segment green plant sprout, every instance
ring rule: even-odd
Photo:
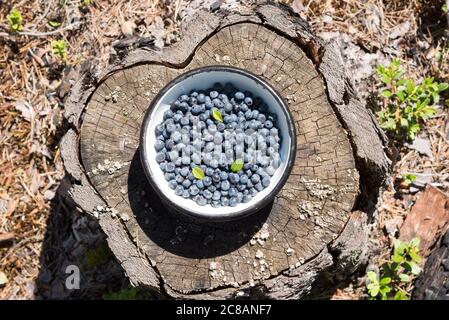
[[[23,29],[22,23],[23,19],[21,13],[17,9],[13,8],[9,13],[7,16],[7,20],[10,27],[13,32],[16,32],[24,30]]]
[[[390,258],[390,260],[383,264],[379,275],[372,271],[367,272],[368,281],[366,286],[371,300],[392,300],[409,300],[409,295],[408,288],[413,279],[420,274],[421,270],[418,264],[421,262],[421,258],[419,254],[419,247],[420,243],[419,239],[415,238],[406,243],[396,239],[394,243],[394,251]]]
[[[51,43],[53,54],[55,56],[60,58],[63,63],[67,62],[66,61],[67,55],[67,44],[65,40],[53,40]]]
[[[440,101],[440,93],[449,87],[448,83],[437,83],[433,77],[428,77],[423,80],[421,84],[417,84],[413,81],[409,79],[404,79],[404,72],[400,64],[399,60],[395,59],[387,66],[378,65],[377,71],[382,82],[386,87],[380,94],[385,100],[385,107],[378,114],[380,122],[382,128],[399,136],[405,136],[412,141],[421,129],[421,125],[423,121],[436,114],[436,110],[434,106]]]
[[[412,183],[416,181],[417,180],[417,176],[413,174],[409,173],[405,173],[402,178],[403,180],[403,184],[408,187]]]

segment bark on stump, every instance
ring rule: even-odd
[[[389,162],[383,151],[385,140],[372,115],[358,99],[347,77],[338,46],[325,44],[311,33],[306,23],[285,6],[265,3],[239,12],[219,11],[215,13],[200,11],[195,19],[183,28],[183,37],[178,43],[161,51],[144,48],[134,49],[98,78],[86,72],[73,87],[65,105],[65,118],[70,126],[61,143],[61,152],[67,172],[72,184],[68,194],[81,209],[98,216],[99,222],[108,237],[109,245],[134,285],[151,289],[169,297],[208,298],[232,298],[246,295],[273,298],[296,298],[304,295],[321,272],[336,264],[341,268],[353,271],[366,251],[366,213],[351,211],[359,207],[360,193],[367,195],[376,193],[389,172]],[[172,79],[182,73],[197,67],[216,64],[240,67],[261,76],[279,91],[287,101],[295,121],[297,134],[297,152],[294,168],[287,182],[272,204],[259,213],[237,222],[217,224],[199,224],[168,213],[150,187],[139,164],[138,139],[142,118],[153,97]]]

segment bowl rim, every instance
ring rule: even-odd
[[[210,65],[192,69],[177,76],[163,87],[153,98],[146,111],[140,129],[139,147],[141,163],[148,181],[161,200],[165,203],[173,207],[176,211],[195,219],[209,221],[227,221],[239,219],[255,213],[269,204],[272,200],[279,192],[285,184],[293,168],[296,156],[296,129],[288,105],[279,93],[266,81],[252,72],[236,67],[217,65]],[[156,106],[164,95],[173,87],[188,78],[197,74],[210,71],[233,72],[249,78],[265,87],[273,96],[277,102],[286,118],[288,135],[290,135],[290,153],[286,162],[286,166],[277,185],[270,192],[265,198],[245,209],[238,211],[225,214],[216,215],[204,213],[192,212],[178,205],[167,197],[161,190],[151,174],[149,161],[147,161],[146,142],[146,135],[149,121]]]

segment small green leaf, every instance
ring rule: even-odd
[[[240,172],[238,171],[242,170],[244,163],[242,159],[236,159],[231,165],[231,171],[236,172]]]
[[[223,122],[223,118],[222,115],[218,109],[214,109],[212,112],[212,115],[215,120],[221,122]]]
[[[398,264],[402,262],[404,259],[402,255],[400,254],[394,254],[391,258],[393,262],[398,263]]]
[[[369,281],[370,281],[370,284],[377,283],[378,283],[378,278],[376,273],[372,271],[368,271],[370,272],[367,272],[367,276]]]
[[[449,84],[447,83],[439,83],[438,86],[438,91],[441,91],[439,92],[447,90],[449,88]]]
[[[408,298],[407,294],[401,291],[397,291],[393,299],[396,300],[408,300]]]
[[[392,90],[384,90],[381,94],[382,96],[386,98],[389,98],[394,94],[390,91]]]
[[[389,277],[385,277],[381,279],[379,283],[382,285],[386,285],[390,283],[391,283],[391,278]]]
[[[192,173],[195,178],[201,180],[205,178],[205,174],[201,168],[199,167],[195,167],[192,169]]]
[[[56,21],[49,21],[48,23],[51,27],[56,28],[60,26],[61,24],[60,22]]]
[[[409,275],[405,274],[399,274],[399,278],[401,282],[410,282],[411,279]]]

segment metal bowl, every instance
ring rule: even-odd
[[[225,66],[208,66],[189,71],[177,77],[165,86],[152,101],[145,115],[141,130],[140,142],[141,162],[148,180],[163,202],[167,204],[170,209],[201,220],[216,221],[223,221],[239,219],[258,211],[272,201],[274,197],[284,185],[290,173],[294,162],[296,151],[296,138],[295,127],[288,109],[287,105],[278,93],[267,83],[257,76],[247,71],[238,68]],[[279,151],[281,159],[281,164],[276,170],[268,187],[259,192],[247,203],[241,203],[234,207],[229,206],[214,208],[210,205],[201,206],[191,199],[185,199],[177,195],[169,186],[155,158],[156,153],[154,147],[156,139],[155,130],[156,125],[162,122],[164,112],[170,108],[170,104],[182,94],[187,94],[193,91],[206,90],[215,82],[226,83],[231,83],[241,91],[250,91],[254,97],[261,97],[268,107],[268,112],[277,116],[276,126],[279,130],[279,134],[281,139]]]

